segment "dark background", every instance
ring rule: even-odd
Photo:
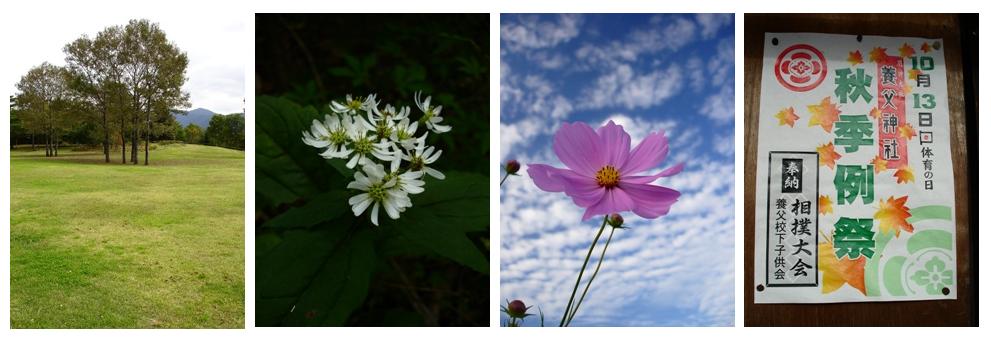
[[[977,206],[977,58],[977,15],[937,14],[745,14],[744,83],[745,116],[744,235],[745,326],[977,326],[978,310],[977,276],[978,272],[977,236]],[[958,295],[956,300],[820,304],[754,304],[754,238],[756,163],[760,88],[764,32],[805,32],[942,38],[947,71],[951,148],[954,174],[957,258],[957,285]]]
[[[411,107],[414,118],[423,114],[415,107],[414,92],[421,90],[424,96],[432,96],[434,104],[443,105],[443,124],[453,126],[452,132],[429,136],[429,143],[443,150],[442,158],[432,166],[443,172],[460,171],[489,175],[489,14],[352,14],[334,15],[312,14],[258,14],[256,18],[256,95],[282,96],[304,106],[311,105],[328,114],[330,100],[343,100],[346,94],[362,96],[375,92],[383,103]],[[411,256],[398,258],[394,263],[401,266],[402,274],[396,273],[394,266],[381,266],[373,276],[368,296],[362,307],[353,312],[346,324],[356,326],[405,326],[428,325],[457,326],[488,326],[489,311],[493,310],[489,302],[489,277],[446,259],[437,257]],[[263,231],[259,224],[285,210],[282,206],[275,209],[257,209],[256,231]],[[482,245],[488,245],[488,234],[471,239]],[[412,303],[411,297],[419,297],[420,303]]]

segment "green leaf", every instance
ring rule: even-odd
[[[279,326],[287,314],[291,312],[299,295],[308,288],[311,281],[337,245],[345,238],[349,226],[334,226],[323,230],[300,230],[286,231],[274,247],[269,247],[274,239],[269,238],[265,240],[256,242],[256,249],[266,249],[264,254],[256,256],[256,325],[261,326]]]
[[[263,227],[278,229],[307,228],[322,222],[332,220],[340,216],[350,210],[347,201],[350,195],[345,190],[335,190],[314,196],[304,206],[292,208],[269,221],[263,224]]]
[[[287,231],[279,245],[269,250],[268,254],[258,257],[256,267],[256,325],[261,326],[337,326],[345,323],[353,310],[363,303],[368,290],[372,270],[375,264],[375,257],[372,231],[366,228],[354,230],[347,226],[333,226],[333,229],[308,231],[301,230]]]
[[[329,172],[336,172],[318,154],[319,150],[302,143],[301,138],[303,130],[309,130],[313,120],[319,118],[317,111],[311,107],[304,108],[286,99],[263,96],[256,98],[256,191],[274,205],[293,202],[300,197],[304,197],[320,193],[328,189],[330,178],[339,178]]]
[[[312,280],[311,286],[302,293],[297,301],[295,310],[288,315],[285,321],[286,325],[293,326],[341,326],[346,322],[352,311],[362,304],[367,294],[372,270],[375,264],[375,253],[373,248],[371,231],[366,229],[359,232],[350,238],[329,257],[319,274]]]
[[[426,248],[439,255],[483,273],[488,273],[488,260],[485,253],[478,248],[465,234],[471,232],[487,231],[489,218],[488,205],[488,189],[487,178],[480,175],[449,172],[445,180],[429,180],[424,193],[415,197],[413,201],[413,207],[406,211],[399,220],[392,224],[392,228],[401,234],[400,240],[405,239],[413,243]]]

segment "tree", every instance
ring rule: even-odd
[[[195,124],[190,124],[186,126],[184,133],[186,137],[184,142],[191,144],[198,144],[202,142],[203,138],[203,133],[202,128]]]
[[[145,159],[144,164],[148,166],[149,148],[155,121],[160,120],[160,116],[189,106],[189,95],[180,89],[186,80],[185,73],[188,63],[188,57],[169,41],[158,25],[147,20],[132,20],[123,28],[124,64],[124,84],[131,96],[131,115],[132,127],[130,131],[132,152],[131,161],[134,165],[138,163],[137,153],[139,140],[143,134],[145,138]]]
[[[242,150],[244,149],[244,114],[231,114],[229,115],[215,115],[211,118],[206,133],[206,142],[211,145]]]
[[[66,45],[63,49],[66,55],[66,61],[71,80],[72,88],[80,94],[82,98],[91,102],[95,107],[94,111],[96,115],[97,123],[102,134],[102,144],[106,162],[110,162],[110,147],[112,128],[111,123],[114,113],[124,113],[121,104],[126,93],[122,86],[124,55],[122,29],[118,26],[112,26],[97,34],[96,39],[91,39],[85,35]]]
[[[68,74],[65,69],[46,62],[33,68],[21,78],[17,85],[19,93],[15,98],[17,105],[23,108],[23,126],[27,129],[44,134],[46,143],[46,156],[57,156],[60,142],[60,134],[70,126],[69,113],[72,103],[71,93],[68,86]]]

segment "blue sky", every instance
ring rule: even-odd
[[[543,163],[563,167],[551,150],[552,136],[562,122],[582,121],[596,128],[610,119],[623,126],[636,144],[650,132],[664,129],[671,143],[670,157],[650,174],[680,162],[688,164],[682,174],[654,182],[683,192],[669,215],[653,220],[640,219],[631,213],[623,214],[631,230],[617,231],[596,282],[571,326],[732,326],[734,316],[734,26],[732,15],[501,15],[501,160],[518,159],[524,166],[519,177],[511,177],[501,189],[501,298],[519,299],[544,311],[547,325],[557,325],[592,237],[602,218],[581,222],[582,210],[562,193],[547,193],[536,188],[525,172],[527,163]],[[540,319],[531,316],[524,325],[536,325]]]

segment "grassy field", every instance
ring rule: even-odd
[[[105,164],[100,150],[84,151],[61,150],[58,158],[44,158],[44,151],[13,150],[11,155],[10,314],[12,328],[131,328],[178,327],[239,328],[244,326],[244,153],[222,148],[182,144],[157,147],[151,154],[151,166],[120,164],[120,152],[110,158],[116,163]]]

